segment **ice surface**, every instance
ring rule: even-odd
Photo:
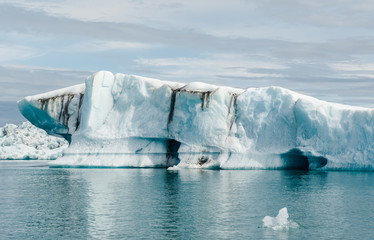
[[[63,157],[52,163],[59,166],[155,167],[167,167],[175,165],[188,168],[250,169],[354,169],[374,169],[374,110],[325,102],[279,87],[238,89],[195,82],[187,84],[159,80],[124,74],[114,74],[102,71],[88,77],[85,84],[25,98],[19,102],[19,107],[23,115],[36,125],[45,129],[49,132],[63,135],[68,139],[72,135],[70,146]]]
[[[0,159],[14,160],[15,159],[42,159],[48,160],[55,159],[62,156],[63,151],[68,147],[68,142],[61,137],[57,137],[48,135],[45,131],[41,129],[36,127],[29,122],[25,122],[17,126],[13,124],[8,124],[1,128],[0,129]]]
[[[70,136],[76,130],[79,125],[79,110],[81,106],[85,88],[84,84],[78,85],[41,94],[27,97],[18,102],[18,105],[21,112],[31,123],[38,127],[42,128],[49,133],[54,134],[59,134],[65,136]]]
[[[288,212],[286,207],[285,207],[281,209],[280,208],[278,215],[275,217],[265,216],[262,221],[263,221],[263,227],[268,228],[270,228],[274,230],[288,230],[292,228],[298,228],[299,226],[297,223],[291,220],[288,220],[289,217]]]

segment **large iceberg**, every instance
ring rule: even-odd
[[[30,122],[52,134],[60,134],[70,141],[70,145],[62,157],[51,163],[52,166],[150,167],[167,167],[176,165],[181,168],[260,169],[374,169],[374,109],[349,106],[322,101],[279,87],[237,89],[194,82],[186,84],[164,81],[131,75],[118,74],[102,71],[88,77],[85,84],[24,98],[19,103],[19,110]]]

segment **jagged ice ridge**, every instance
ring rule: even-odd
[[[0,129],[0,159],[11,160],[37,160],[35,159],[44,160],[52,160],[62,156],[64,151],[68,146],[68,142],[63,138],[49,135],[42,129],[36,127],[29,122],[25,122],[18,125],[8,124],[1,128]]]
[[[29,121],[50,133],[62,135],[71,142],[63,157],[51,162],[52,166],[94,166],[117,167],[167,167],[176,165],[180,167],[234,169],[358,169],[372,170],[374,163],[374,110],[326,102],[279,87],[237,89],[194,82],[187,84],[164,81],[131,75],[117,74],[101,71],[88,78],[84,84],[33,96],[26,97],[19,102],[19,110]]]

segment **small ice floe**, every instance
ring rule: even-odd
[[[167,170],[172,170],[177,171],[182,169],[176,165],[173,166],[169,167],[168,166]]]
[[[268,228],[270,228],[274,230],[288,230],[292,228],[298,228],[299,226],[297,223],[291,220],[288,220],[289,217],[286,206],[285,208],[280,209],[278,215],[275,217],[265,216],[262,221],[263,221],[263,227]]]

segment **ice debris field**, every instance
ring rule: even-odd
[[[67,149],[69,143],[63,138],[49,135],[43,130],[34,126],[29,122],[25,122],[17,126],[13,124],[8,124],[1,128],[0,129],[0,159],[13,160],[17,159],[18,160],[48,160],[55,159],[63,155],[63,151]]]
[[[70,143],[63,156],[50,163],[53,167],[101,167],[153,167],[202,168],[225,169],[283,169],[372,170],[374,166],[374,109],[349,106],[322,101],[279,87],[270,87],[241,89],[218,86],[195,82],[186,84],[175,82],[171,82],[124,74],[113,74],[104,70],[87,78],[84,84],[24,98],[18,102],[21,113],[33,124],[52,134],[57,134],[66,138]]]

